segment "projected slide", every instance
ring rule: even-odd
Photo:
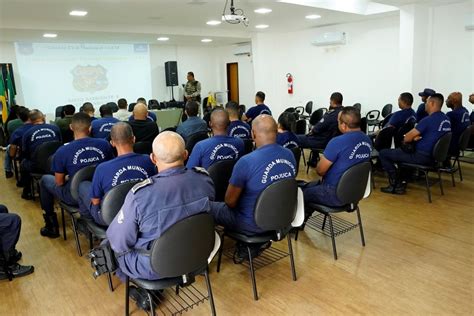
[[[122,97],[126,98],[129,102],[133,102],[139,97],[151,98],[150,60],[148,44],[97,44],[39,43],[15,43],[17,60],[21,83],[21,90],[27,107],[40,109],[46,113],[53,113],[58,105],[73,104],[77,108],[87,101],[92,102],[98,111],[99,106],[108,102],[115,102]]]

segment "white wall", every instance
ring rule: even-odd
[[[24,101],[23,97],[21,93],[21,83],[20,76],[18,72],[18,67],[16,61],[15,49],[13,43],[0,42],[0,63],[12,63],[13,66],[15,82],[18,95],[16,97],[16,103],[23,105]]]

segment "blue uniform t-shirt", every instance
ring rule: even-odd
[[[156,122],[157,120],[156,114],[153,112],[148,112],[147,116],[147,120]],[[131,115],[128,119],[128,121],[133,121],[135,120],[133,115]]]
[[[352,166],[359,163],[367,161],[370,159],[372,148],[370,138],[364,133],[360,131],[355,131],[343,134],[334,138],[329,142],[324,151],[324,157],[333,163],[324,177],[322,183],[325,185],[336,187],[343,173]]]
[[[106,193],[116,186],[120,184],[132,181],[143,180],[155,175],[157,171],[149,156],[135,153],[130,153],[115,158],[109,161],[103,162],[98,165],[94,174],[91,189],[90,197],[95,198],[102,199]]]
[[[398,130],[406,124],[411,121],[415,122],[416,120],[416,115],[415,111],[411,108],[407,108],[409,109],[404,109],[397,111],[391,115],[388,125],[390,125],[394,127]]]
[[[428,114],[425,109],[425,103],[421,103],[418,107],[416,112],[416,116],[417,122],[419,122],[424,118],[428,116]]]
[[[245,122],[238,120],[234,120],[236,121],[231,121],[228,128],[228,135],[233,137],[237,137],[243,139],[250,139],[251,137],[251,129],[250,125]]]
[[[277,138],[276,142],[286,148],[290,149],[295,147],[299,147],[299,144],[297,136],[292,132],[290,131],[284,131],[286,132],[279,133],[277,134]]]
[[[61,141],[61,136],[59,128],[55,125],[47,124],[37,124],[39,125],[34,125],[30,128],[23,134],[22,141],[22,151],[27,158],[31,158],[37,147],[42,144],[51,141]]]
[[[79,170],[84,167],[95,164],[99,164],[101,162],[109,160],[113,157],[112,147],[106,140],[86,137],[71,142],[59,148],[55,154],[53,160],[53,164],[52,168],[55,173],[62,173],[67,174],[71,177]]]
[[[91,124],[91,136],[95,138],[108,138],[109,135],[112,128],[116,123],[120,122],[119,120],[113,117],[105,117],[93,121]]]
[[[451,125],[452,135],[452,139],[450,145],[450,152],[453,153],[458,150],[459,144],[459,139],[463,131],[471,124],[468,110],[464,107],[460,107],[449,112],[445,115],[450,119]]]
[[[258,116],[262,114],[265,114],[272,115],[272,113],[268,106],[264,104],[259,104],[255,106],[250,108],[245,114],[245,115],[249,120],[250,118],[250,122]]]
[[[236,163],[229,183],[236,187],[243,188],[236,210],[238,212],[240,219],[246,227],[246,230],[257,233],[262,231],[256,224],[254,218],[254,211],[256,202],[261,192],[272,183],[283,179],[296,177],[296,162],[292,152],[275,143],[263,146],[244,156]]]
[[[245,148],[243,140],[239,138],[230,136],[215,136],[198,142],[193,149],[186,166],[189,169],[196,167],[202,167],[206,169],[214,163],[221,160],[230,160],[232,159],[237,160],[244,154]]]
[[[451,132],[451,124],[449,119],[443,112],[439,111],[428,116],[423,119],[417,124],[415,128],[419,131],[421,135],[421,139],[416,143],[416,150],[426,155],[431,156],[433,148],[437,141],[447,132]]]
[[[10,144],[22,147],[22,140],[23,136],[26,132],[27,131],[35,125],[28,123],[18,128],[10,135],[9,144]]]

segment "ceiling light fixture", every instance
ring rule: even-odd
[[[205,43],[209,43],[213,41],[214,40],[210,39],[204,38],[206,39],[202,39],[201,42]]]
[[[255,13],[262,14],[267,14],[273,11],[271,10],[273,9],[265,8],[261,8],[254,10]]]
[[[321,16],[316,14],[311,14],[313,15],[308,15],[304,17],[307,19],[313,20],[321,18]]]
[[[221,24],[221,21],[213,20],[211,20],[205,23],[208,25],[209,25],[213,26]]]
[[[265,29],[269,27],[270,26],[265,24],[262,24],[254,26],[259,29]]]
[[[68,14],[72,16],[77,16],[82,17],[87,15],[88,13],[87,11],[75,10],[72,11]]]
[[[167,37],[158,37],[157,40],[160,41],[167,41],[170,39]]]
[[[53,33],[45,33],[44,32],[43,37],[48,38],[56,38],[57,36],[57,34]]]

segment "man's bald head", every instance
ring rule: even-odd
[[[130,125],[124,122],[119,122],[114,125],[111,130],[110,135],[111,140],[117,145],[124,145],[128,144],[130,145],[134,143],[134,138],[133,131]]]
[[[146,105],[143,103],[137,103],[134,108],[133,111],[133,115],[136,121],[137,120],[146,120],[148,114],[148,110]]]
[[[227,112],[223,109],[215,109],[211,114],[210,122],[211,124],[211,128],[215,131],[226,132],[227,128],[229,125],[230,121],[228,112]]]
[[[168,164],[184,165],[185,156],[185,152],[186,152],[184,139],[178,134],[170,131],[166,131],[161,133],[154,139],[153,144],[153,154],[157,164],[161,164],[170,165]]]
[[[462,94],[459,92],[452,92],[448,97],[446,101],[446,105],[450,108],[454,109],[458,108],[462,106]]]
[[[255,118],[252,122],[252,130],[255,142],[256,142],[258,147],[268,144],[274,143],[276,142],[277,132],[278,127],[276,122],[272,116],[265,114],[261,114]]]
[[[29,119],[31,123],[35,124],[37,123],[41,123],[45,121],[45,119],[44,115],[41,111],[37,109],[34,109],[29,112],[28,119]]]

